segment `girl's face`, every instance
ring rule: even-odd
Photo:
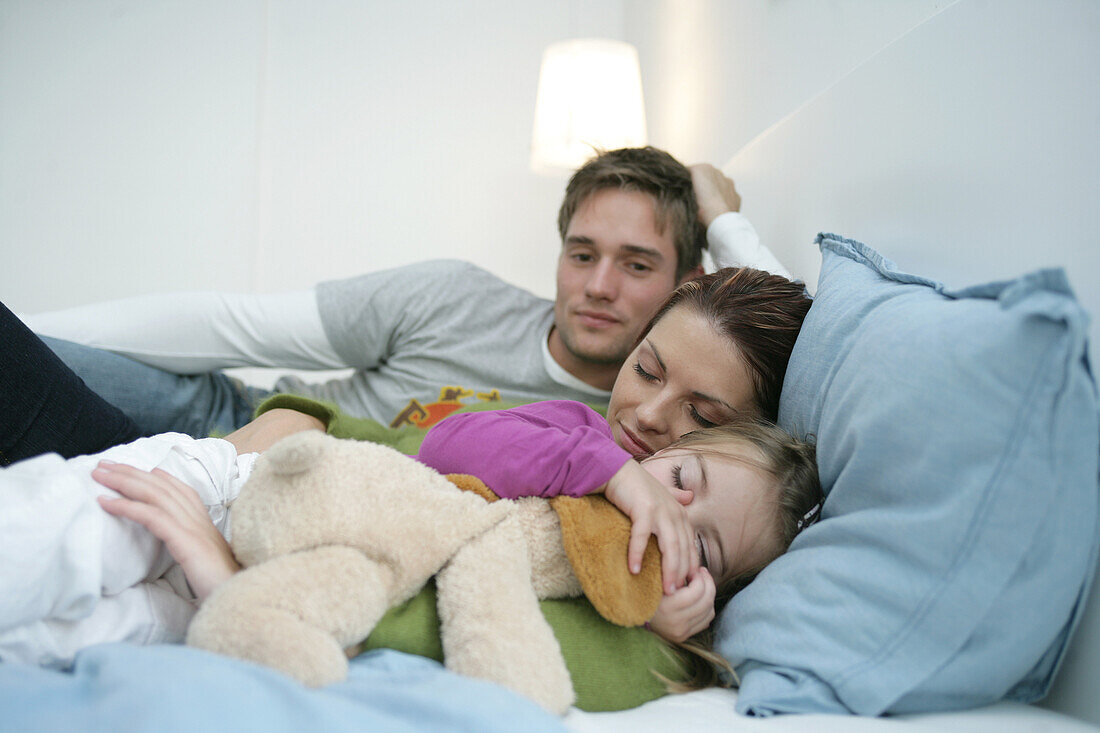
[[[639,459],[651,455],[692,430],[725,423],[738,413],[754,413],[752,378],[738,348],[692,308],[681,305],[675,307],[656,323],[630,355],[619,372],[612,391],[607,417],[615,442]]]
[[[759,467],[762,458],[754,448],[736,443],[719,446],[696,446],[666,450],[642,461],[641,466],[671,491],[675,488],[692,492],[691,501],[684,507],[694,531],[700,565],[705,566],[719,585],[745,572],[763,566],[777,555],[776,504],[770,499],[772,478]]]

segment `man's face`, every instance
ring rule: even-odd
[[[655,201],[649,194],[609,188],[597,191],[581,203],[568,225],[558,266],[555,326],[550,338],[551,353],[562,366],[580,378],[606,367],[616,368],[632,350],[642,330],[657,309],[678,283],[676,278],[677,256],[671,231],[659,232],[656,224]]]

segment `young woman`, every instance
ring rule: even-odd
[[[631,458],[644,459],[691,432],[748,417],[774,421],[789,356],[810,303],[801,285],[757,270],[729,268],[683,284],[666,300],[621,369],[613,388],[606,420],[578,403],[536,403],[511,410],[454,415],[430,430],[420,451],[422,461],[444,473],[472,473],[491,486],[519,486],[526,492],[544,496],[602,491],[634,522],[628,561],[636,567],[651,532],[659,539],[666,596],[650,625],[669,640],[682,641],[707,627],[712,619],[719,589],[712,571],[697,573],[700,551],[726,568],[735,568],[735,526],[715,521],[725,496],[687,496],[670,491],[649,478]]]
[[[611,398],[607,427],[613,440],[629,454],[618,469],[633,473],[628,490],[613,489],[609,495],[633,519],[640,544],[632,540],[631,559],[638,557],[650,532],[657,535],[662,551],[667,595],[654,625],[669,639],[679,640],[707,625],[712,617],[716,586],[711,573],[697,571],[700,555],[731,569],[739,559],[710,548],[710,536],[720,546],[713,512],[704,511],[701,496],[692,521],[688,512],[696,497],[672,491],[629,461],[670,445],[674,440],[696,428],[729,421],[740,414],[774,417],[785,364],[810,301],[798,284],[754,270],[725,270],[685,285],[670,298],[621,371]],[[194,492],[169,473],[103,464],[92,473],[96,480],[130,498],[102,502],[113,514],[140,522],[158,537],[183,570],[191,589],[201,596],[235,568],[227,546],[209,517],[210,507],[195,499]],[[302,426],[289,426],[273,415],[246,436],[235,435],[229,444],[238,457]],[[235,461],[233,471],[207,475],[240,484],[242,467]],[[18,474],[10,469],[0,474],[0,485]],[[760,457],[738,455],[743,466]]]

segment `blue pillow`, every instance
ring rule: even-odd
[[[897,271],[896,266],[862,243],[823,234],[818,237],[823,259],[818,292],[790,360],[779,411],[779,424],[799,436],[816,436],[825,501],[822,521],[797,537],[791,549],[730,603],[719,620],[717,648],[737,667],[741,680],[737,710],[752,715],[798,712],[905,713],[973,707],[1006,698],[1032,702],[1046,693],[1084,604],[1096,562],[1100,521],[1100,439],[1096,391],[1087,360],[1088,318],[1076,302],[1062,270],[1042,270],[1011,281],[953,291],[926,279]]]

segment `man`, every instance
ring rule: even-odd
[[[311,291],[279,295],[171,294],[126,299],[27,318],[28,323],[49,345],[91,388],[131,417],[144,433],[176,431],[200,437],[241,427],[268,392],[245,386],[216,370],[237,365],[304,369],[354,368],[351,376],[313,385],[289,375],[276,382],[275,391],[297,393],[336,403],[343,411],[390,425],[428,427],[464,405],[479,402],[572,399],[605,406],[616,373],[656,308],[677,285],[701,273],[700,260],[705,237],[722,249],[721,264],[743,264],[786,274],[737,212],[741,203],[731,182],[710,165],[689,170],[661,150],[642,148],[602,152],[570,179],[558,219],[563,245],[558,267],[556,302],[540,299],[472,265],[454,261],[428,262],[321,284]]]

